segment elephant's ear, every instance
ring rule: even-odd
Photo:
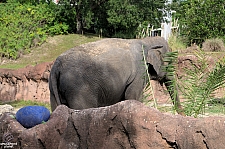
[[[164,46],[159,45],[161,46],[158,45],[156,46],[154,46],[149,49],[147,54],[147,58],[145,59],[147,59],[147,63],[150,63],[153,67],[155,70],[157,74],[158,75],[159,75],[161,66],[163,64],[163,60],[161,51],[163,47]]]

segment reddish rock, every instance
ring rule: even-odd
[[[138,101],[130,100],[128,101],[124,101],[111,106],[81,110],[72,110],[63,105],[57,107],[57,109],[52,113],[48,122],[41,124],[29,129],[24,128],[13,118],[6,113],[0,117],[0,142],[8,141],[11,143],[16,143],[15,148],[32,149],[73,148],[90,148],[95,149],[116,148],[161,149],[173,148],[182,149],[198,148],[205,149],[211,149],[216,148],[220,149],[225,148],[225,139],[224,135],[225,131],[225,117],[212,117],[197,119],[190,117],[183,117],[179,115],[175,115],[161,114],[158,110],[145,106]],[[4,137],[11,135],[11,137]]]
[[[48,87],[48,79],[51,67],[53,63],[54,62],[46,62],[33,66],[27,66],[27,67],[15,70],[9,69],[0,69],[0,98],[2,102],[6,101],[19,100],[23,99],[24,100],[33,100],[38,101],[49,102],[50,96],[49,90]]]

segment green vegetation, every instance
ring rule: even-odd
[[[105,36],[110,37],[135,38],[134,37],[136,30],[140,23],[147,21],[152,25],[156,26],[160,25],[162,19],[162,11],[158,11],[164,9],[166,0],[156,1],[150,0],[142,0],[141,2],[138,0],[128,0],[124,1],[118,0],[105,0],[91,1],[77,0],[73,1],[69,0],[60,0],[58,3],[64,7],[57,7],[60,11],[60,16],[58,21],[68,24],[70,23],[70,32],[81,33],[84,31],[90,31],[94,32],[98,34],[102,33],[104,37]]]
[[[178,51],[179,52],[185,49],[186,49],[187,46],[183,43],[181,37],[176,35],[174,35],[172,34],[168,40],[168,44],[170,45],[171,51]]]
[[[0,104],[9,104],[15,108],[17,109],[21,108],[25,106],[32,105],[36,105],[43,106],[47,108],[51,111],[51,109],[50,104],[42,102],[37,101],[25,100],[18,100],[14,101],[5,103],[1,103],[0,101]]]
[[[208,106],[206,108],[206,112],[212,115],[220,114],[222,114],[220,113],[225,114],[225,98],[214,98],[210,100],[210,102],[209,100],[207,104]]]
[[[194,54],[197,58],[197,65],[193,64],[188,68],[186,68],[186,76],[184,79],[183,84],[180,85],[180,87],[182,94],[187,100],[184,105],[186,110],[187,115],[194,115],[196,118],[200,113],[204,113],[205,107],[208,101],[209,101],[214,97],[213,94],[216,90],[224,86],[225,80],[225,63],[220,61],[215,66],[212,70],[209,69],[207,59],[207,54],[206,54],[202,51],[198,51]]]
[[[158,9],[164,9],[165,5],[165,0],[159,2],[144,0],[143,2],[130,0],[126,1],[112,0],[89,1],[77,0],[73,1],[69,0],[60,0],[58,5],[51,1],[23,0],[8,0],[4,3],[0,3],[0,58],[5,57],[12,59],[17,59],[22,55],[30,52],[34,46],[38,46],[45,42],[48,36],[71,33],[82,33],[87,32],[96,33],[102,36],[111,37],[134,38],[139,24],[146,21],[152,25],[159,26],[161,21],[163,20],[163,13]]]
[[[8,3],[0,3],[0,15],[1,13],[0,20],[0,57],[5,57],[9,58],[16,59],[22,54],[30,53],[30,48],[42,44],[46,40],[48,35],[54,35],[64,33],[66,33],[68,26],[66,25],[60,24],[56,22],[53,22],[55,18],[54,12],[52,11],[50,6],[46,3],[41,4],[37,5],[23,4],[23,5],[17,2],[13,1],[8,1]]]
[[[107,5],[108,7],[107,11],[108,19],[107,17],[108,24],[109,22],[108,27],[112,27],[113,28],[112,32],[110,32],[111,36],[115,37],[130,38],[134,38],[135,33],[138,31],[138,26],[139,28],[140,23],[145,24],[147,23],[147,25],[150,24],[151,26],[160,27],[160,23],[161,23],[163,19],[163,15],[162,11],[159,11],[159,9],[165,9],[165,0],[160,1],[146,0],[142,0],[141,2],[138,0],[130,0],[126,1],[116,0],[109,0]]]
[[[164,62],[169,65],[162,66],[164,67],[162,69],[166,72],[167,72],[168,77],[173,79],[171,81],[170,88],[168,89],[168,93],[169,92],[173,94],[171,96],[174,104],[173,105],[173,110],[174,112],[180,110],[178,106],[179,106],[177,102],[176,103],[176,98],[180,96],[178,94],[179,90],[178,92],[178,86],[177,88],[178,83],[177,79],[178,79],[176,76],[176,69],[178,56],[178,52],[177,51],[173,52],[167,52],[164,56]]]
[[[181,36],[185,37],[188,44],[196,43],[198,45],[203,43],[206,39],[215,38],[221,38],[225,41],[225,21],[221,18],[224,18],[225,14],[225,1],[223,0],[173,0],[172,6],[172,10],[176,10],[175,18],[179,18],[179,23],[181,27],[180,29],[181,33]]]
[[[141,2],[136,0],[128,0],[124,1],[118,0],[101,0],[95,1],[73,0],[60,0],[58,5],[49,0],[48,1],[42,0],[7,0],[0,4],[0,57],[6,57],[12,59],[16,59],[22,55],[30,52],[34,46],[38,46],[45,42],[48,36],[71,33],[96,33],[102,36],[107,37],[133,38],[145,28],[146,30],[150,27],[159,28],[162,21],[167,21],[163,16],[165,11],[171,9],[176,11],[175,18],[179,18],[180,31],[179,32],[182,38],[178,37],[189,45],[195,43],[198,45],[203,43],[206,39],[215,38],[225,39],[225,22],[219,19],[224,17],[225,13],[224,0],[198,0],[188,1],[174,0],[172,5],[165,5],[166,0],[157,1],[151,0],[142,0]]]
[[[204,114],[205,112],[210,113],[217,111],[224,113],[225,110],[224,105],[224,100],[220,99],[217,104],[214,99],[215,94],[214,94],[217,89],[224,87],[225,81],[225,58],[220,59],[215,56],[214,57],[217,62],[213,68],[209,68],[208,53],[199,48],[199,49],[191,53],[196,57],[196,62],[190,64],[187,68],[183,68],[186,74],[182,78],[178,79],[174,73],[176,70],[177,64],[176,60],[177,60],[178,53],[176,52],[167,53],[169,54],[169,61],[175,61],[172,63],[170,62],[166,69],[167,73],[172,76],[173,76],[177,79],[173,81],[173,86],[175,90],[177,85],[179,89],[174,91],[179,93],[185,100],[182,104],[184,108],[185,114],[196,117],[200,114]],[[168,56],[166,56],[165,62],[168,62]],[[223,108],[219,110],[218,108]],[[176,110],[176,105],[175,108]]]
[[[58,35],[53,37],[49,37],[46,41],[45,43],[40,46],[32,48],[31,53],[21,57],[15,61],[8,61],[1,65],[0,64],[0,68],[7,68],[14,69],[23,68],[27,66],[28,65],[35,65],[42,62],[47,62],[55,60],[60,54],[73,47],[78,45],[93,41],[96,41],[100,39],[96,36],[90,34],[85,36],[77,34],[70,34],[66,35]]]
[[[224,116],[225,112],[225,108],[224,105],[220,104],[214,104],[211,106],[206,107],[206,108],[205,112],[209,115],[222,115],[223,114]]]

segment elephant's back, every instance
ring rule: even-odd
[[[123,50],[129,50],[130,45],[135,41],[135,39],[131,39],[129,40],[125,39],[111,38],[107,38],[105,39],[104,39],[97,41],[84,44],[81,45],[73,48],[69,50],[62,54],[60,55],[62,56],[66,54],[75,52],[85,54],[89,56],[94,57],[99,56],[106,53],[111,52],[118,50],[120,50],[120,52],[123,52]]]
[[[137,68],[137,61],[135,55],[134,57],[134,52],[131,52],[132,48],[131,49],[132,44],[136,42],[137,39],[125,39],[111,38],[107,38],[98,41],[85,44],[75,47],[65,52],[58,57],[57,60],[60,65],[62,71],[68,71],[68,68],[72,68],[77,73],[81,72],[82,73],[87,73],[87,75],[94,74],[100,72],[104,72],[104,75],[112,74],[119,77],[125,79],[122,81],[126,81],[129,77],[131,80],[136,73]],[[103,75],[102,78],[106,78]]]
[[[116,82],[127,82],[128,78],[132,78],[131,74],[133,74],[134,68],[133,69],[135,60],[131,59],[132,55],[129,50],[130,44],[132,44],[133,40],[115,39],[105,39],[98,41],[85,44],[75,47],[67,51],[62,54],[57,58],[56,63],[58,63],[58,67],[64,76],[63,77],[69,78],[69,74],[76,74],[76,76],[71,76],[77,78],[84,78],[82,77],[94,78],[97,76],[101,78],[101,82],[104,82],[104,80],[111,80],[109,84],[112,84],[113,80],[118,79],[120,80]]]

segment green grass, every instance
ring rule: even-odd
[[[207,113],[215,115],[216,114],[224,114],[225,116],[225,98],[214,98],[216,99],[212,99],[209,103],[208,101],[208,106],[206,107],[206,111]]]
[[[216,100],[216,99],[211,101],[211,102],[208,103],[205,109],[205,115],[210,116],[225,116],[225,98],[220,98],[222,99]],[[175,112],[173,108],[172,103],[171,101],[166,101],[168,102],[164,104],[158,104],[157,107],[158,110],[163,113],[170,113],[174,114]],[[146,102],[145,105],[150,107],[154,107],[153,100],[149,100],[147,104]],[[164,105],[166,104],[166,106]]]
[[[4,102],[0,102],[0,105],[7,104],[11,105],[12,106],[17,109],[21,108],[25,106],[30,106],[34,105],[43,106],[47,108],[51,111],[51,108],[49,103],[35,101],[29,100],[15,100],[17,101],[6,102],[2,103]]]
[[[224,105],[220,104],[215,104],[206,108],[206,113],[209,113],[210,115],[221,114],[225,115],[225,109]]]
[[[74,34],[70,34],[68,35],[60,35],[52,37],[49,37],[45,43],[38,47],[32,48],[30,53],[22,56],[16,60],[2,60],[2,65],[1,63],[0,68],[7,68],[14,69],[23,68],[27,66],[28,65],[35,65],[44,62],[49,62],[54,60],[62,53],[68,50],[73,47],[89,42],[96,41],[100,39],[98,36],[92,35],[82,35]]]
[[[224,105],[220,104],[213,104],[215,105],[207,106],[205,110],[205,115],[216,116],[225,116],[225,109]],[[166,106],[158,105],[158,110],[163,113],[174,113],[173,107],[171,106]]]

